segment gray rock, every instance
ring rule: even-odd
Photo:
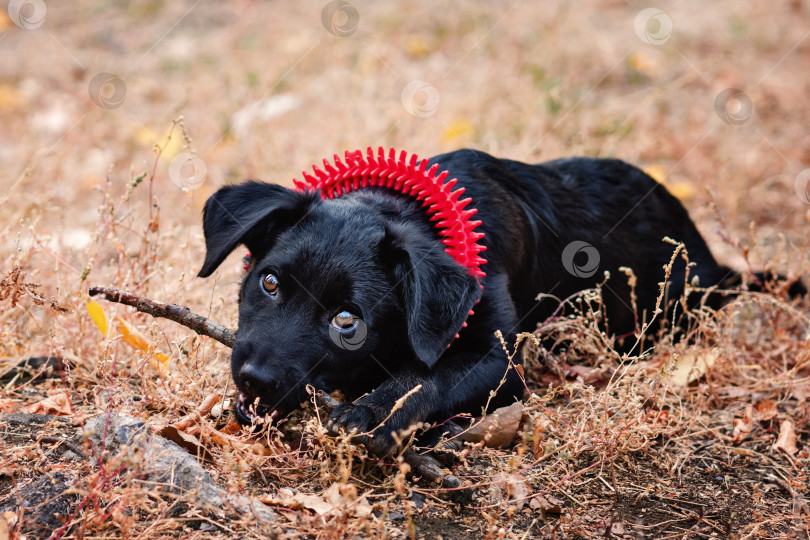
[[[173,486],[175,491],[189,495],[191,502],[219,514],[230,508],[240,513],[253,515],[258,521],[269,522],[276,520],[275,514],[269,507],[247,496],[231,494],[217,486],[211,477],[193,456],[175,443],[152,433],[142,421],[129,417],[113,414],[95,417],[87,421],[79,437],[88,439],[93,447],[92,455],[94,460],[98,457],[104,460],[124,452],[134,457],[139,454],[142,465],[143,482]]]

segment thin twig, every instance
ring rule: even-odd
[[[189,328],[198,334],[210,337],[228,347],[232,348],[236,338],[236,332],[214,322],[207,318],[192,312],[186,307],[170,304],[161,303],[133,294],[111,288],[99,287],[90,287],[89,296],[103,295],[106,300],[135,307],[139,311],[160,318],[166,318]]]

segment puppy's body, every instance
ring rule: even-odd
[[[471,196],[485,239],[483,292],[474,278],[448,255],[419,203],[404,195],[379,188],[360,189],[333,200],[257,182],[222,188],[206,204],[204,222],[208,256],[199,275],[208,276],[239,243],[247,245],[253,258],[240,290],[239,329],[232,357],[233,377],[246,402],[236,409],[241,422],[250,422],[249,403],[260,413],[285,414],[306,399],[305,385],[329,392],[338,388],[355,400],[333,411],[332,426],[374,433],[360,439],[373,451],[384,454],[396,445],[392,434],[421,421],[443,420],[461,412],[479,413],[497,387],[490,409],[509,403],[522,395],[522,384],[493,333],[499,329],[508,337],[520,331],[530,331],[560,305],[551,299],[535,301],[539,292],[563,299],[604,280],[605,270],[612,276],[604,290],[608,332],[617,335],[633,332],[645,316],[648,321],[674,247],[662,241],[665,236],[684,243],[702,286],[717,284],[728,276],[728,270],[718,265],[681,204],[658,183],[638,169],[618,160],[577,158],[532,165],[494,158],[479,151],[463,150],[432,158]],[[668,297],[677,299],[683,291],[685,264],[678,262],[670,279]],[[631,267],[637,276],[637,311],[632,309],[627,279],[618,268]],[[356,316],[353,330],[334,325],[347,312]],[[396,400],[419,385],[420,389],[391,415]],[[472,307],[475,312],[456,340],[454,336]],[[267,275],[273,278],[268,294]]]

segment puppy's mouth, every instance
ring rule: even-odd
[[[255,400],[249,401],[244,393],[240,393],[235,405],[234,410],[237,421],[241,424],[245,425],[271,423],[276,421],[284,416],[282,409],[268,405],[260,400]]]

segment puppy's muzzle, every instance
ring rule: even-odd
[[[270,373],[249,361],[242,366],[237,374],[237,387],[242,391],[235,407],[237,419],[244,424],[251,424],[257,419],[261,420],[268,418],[272,420],[280,418],[282,414],[279,404],[274,402],[274,396],[279,387],[279,381]]]

